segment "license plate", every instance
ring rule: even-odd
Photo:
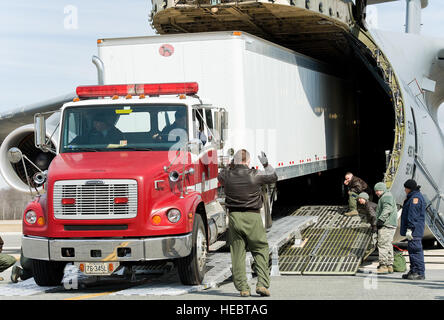
[[[109,262],[105,263],[101,262],[87,262],[83,263],[79,263],[78,266],[81,272],[82,271],[84,274],[89,275],[109,275],[113,273],[117,268],[119,264],[120,263],[113,262]]]

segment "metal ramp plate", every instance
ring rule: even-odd
[[[276,268],[277,266],[277,253],[280,247],[295,237],[300,237],[302,231],[317,222],[317,217],[307,216],[287,216],[273,222],[272,228],[267,232],[267,236],[269,245],[270,253],[276,252]],[[207,262],[207,271],[201,287],[204,289],[217,286],[217,284],[221,283],[231,276],[231,256],[229,252],[219,252],[215,253],[210,253]],[[247,267],[250,266],[253,260],[251,253],[247,252]],[[276,275],[280,272],[274,271]]]
[[[279,252],[279,268],[281,274],[330,275],[354,275],[357,271],[362,261],[373,251],[372,234],[371,229],[366,216],[361,216],[347,217],[343,215],[345,208],[338,206],[303,206],[292,215],[297,216],[317,216],[318,220],[316,224],[304,230],[302,234],[302,239],[306,241],[304,247],[296,247],[290,242],[280,248]]]

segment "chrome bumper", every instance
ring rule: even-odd
[[[62,261],[78,261],[82,262],[95,261],[144,261],[170,259],[185,257],[191,253],[192,243],[192,233],[184,235],[152,238],[122,239],[51,239],[38,237],[26,236],[22,236],[22,243],[23,255],[28,258],[41,260]]]

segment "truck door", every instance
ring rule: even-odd
[[[198,155],[198,162],[195,176],[197,185],[201,185],[196,189],[201,191],[204,202],[207,203],[215,199],[217,195],[217,188],[218,184],[217,177],[218,173],[217,154],[217,149],[214,143],[213,136],[213,116],[211,108],[193,108],[193,135],[192,139],[197,142],[198,140],[200,147],[200,151]]]

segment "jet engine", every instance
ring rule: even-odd
[[[43,171],[47,170],[55,154],[51,152],[45,152],[36,147],[34,141],[34,124],[29,124],[17,128],[8,135],[4,140],[0,148],[0,171],[6,182],[13,188],[21,192],[29,193],[33,193],[41,187],[35,183],[33,177]],[[58,118],[53,115],[47,120],[47,129],[46,136],[51,142],[51,149],[56,149],[57,145],[56,139],[58,128]],[[14,147],[20,149],[24,159],[13,164],[8,157],[8,151]]]

